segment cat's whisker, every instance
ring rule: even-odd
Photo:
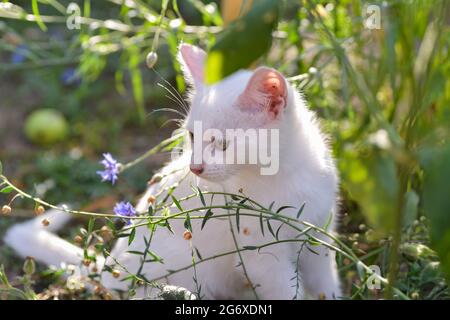
[[[163,77],[162,76],[158,71],[154,70],[157,75],[168,85],[179,98],[182,101],[184,106],[188,109],[188,105],[185,102],[183,98],[176,88],[168,81]],[[165,89],[168,90],[168,88]]]
[[[151,112],[150,115],[157,112],[171,112],[179,115],[183,117],[183,118],[187,116],[178,110],[169,108],[159,108],[161,109],[156,109]],[[177,118],[176,120],[178,120]]]
[[[164,89],[167,93],[168,93],[181,105],[186,106],[184,101],[170,90],[169,88],[160,83],[157,84],[157,85]]]
[[[161,126],[161,128],[165,127],[168,124],[172,122],[174,122],[178,124],[179,126],[181,122],[182,124],[182,121],[179,121],[182,119],[169,119],[165,121]]]
[[[179,103],[180,107],[182,107],[187,114],[188,112],[188,107],[182,98],[178,97],[168,88],[162,84],[160,83],[158,83],[158,86],[162,87],[164,89]]]
[[[165,95],[165,97],[176,103],[178,107],[179,106],[182,109],[184,113],[183,112],[183,117],[186,117],[188,113],[188,112],[184,106],[185,105],[181,105],[178,101],[178,100],[173,99],[171,96]]]

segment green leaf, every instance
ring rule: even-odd
[[[106,220],[106,224],[114,233],[116,229],[114,222],[112,221],[108,218]]]
[[[132,245],[130,244],[134,241],[136,233],[136,228],[133,228],[128,239],[128,245]]]
[[[197,247],[194,247],[196,253],[199,259],[199,260],[203,260],[203,259]]]
[[[98,244],[94,244],[96,245],[94,246],[97,251],[99,252],[103,252],[104,244],[102,243],[96,243]]]
[[[431,246],[438,254],[440,258],[442,267],[447,277],[447,279],[450,283],[450,221],[449,217],[450,207],[450,198],[448,192],[448,186],[450,179],[450,146],[447,149],[434,152],[427,158],[423,159],[422,163],[425,170],[424,175],[423,198],[423,209],[430,222],[430,227]]]
[[[299,219],[304,209],[306,203],[304,202],[300,208],[297,214],[296,218]]]
[[[264,232],[263,217],[263,212],[260,212],[260,219],[259,217],[260,222],[260,226],[262,234],[264,237]]]
[[[236,223],[238,234],[240,231],[240,210],[238,207],[236,210]]]
[[[279,208],[276,212],[277,214],[281,212],[286,209],[292,208],[296,208],[292,206],[283,206]]]
[[[156,262],[163,263],[163,259],[154,252],[150,250],[147,250],[147,253],[152,257],[154,262]]]
[[[9,193],[14,190],[13,189],[11,186],[7,186],[5,187],[4,188],[0,190],[0,193],[8,194]]]
[[[202,230],[208,220],[212,217],[213,213],[211,209],[208,209],[208,210],[205,215],[202,221],[201,230]]]
[[[90,218],[88,225],[88,234],[91,234],[94,228],[95,220],[95,218]]]
[[[164,224],[165,227],[173,234],[174,234],[173,228],[171,227],[170,223],[166,220]]]
[[[276,238],[275,235],[275,234],[270,223],[270,221],[271,220],[267,219],[267,226],[270,233],[271,233],[274,238]]]
[[[405,205],[403,215],[403,222],[404,226],[411,226],[416,219],[418,214],[419,197],[415,191],[413,190],[409,190],[405,195]]]
[[[330,213],[327,219],[327,220],[322,228],[322,229],[327,230],[328,230],[328,229],[330,225],[333,220],[333,215],[330,211]]]
[[[397,214],[399,185],[397,177],[397,171],[394,159],[382,150],[374,148],[366,152],[364,156],[351,150],[346,151],[343,158],[340,162],[343,185],[350,192],[350,197],[356,201],[371,225],[381,233],[389,234],[393,231]]]
[[[206,206],[206,203],[202,192],[198,186],[197,188],[198,194],[203,205],[204,206]]]
[[[171,197],[174,203],[180,211],[183,211],[183,209],[180,204],[178,200],[172,195],[171,196]]]
[[[280,224],[280,225],[277,229],[275,236],[276,240],[279,241],[279,233],[281,229],[281,228],[283,225],[284,224]]]
[[[270,48],[272,37],[272,30],[276,27],[278,18],[278,0],[260,0],[255,1],[251,9],[247,14],[229,24],[218,37],[217,41],[208,54],[205,71],[206,84],[212,84],[219,81],[229,75],[240,69],[248,68],[254,61],[265,53]]]
[[[184,227],[191,232],[192,232],[192,228],[190,216],[189,214],[186,214],[186,218],[184,222]]]
[[[130,233],[120,233],[115,236],[118,238],[129,237],[130,235]]]

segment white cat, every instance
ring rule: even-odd
[[[192,194],[191,184],[203,190],[235,193],[239,192],[267,207],[275,200],[274,208],[285,206],[297,207],[284,209],[281,214],[295,217],[301,204],[305,204],[301,219],[321,227],[333,216],[328,230],[334,230],[338,181],[336,169],[324,136],[320,131],[313,112],[308,110],[303,99],[278,71],[263,66],[253,71],[238,71],[217,84],[205,85],[203,77],[206,52],[194,46],[182,44],[178,53],[187,81],[194,87],[190,97],[191,109],[183,126],[192,134],[195,121],[201,121],[203,129],[251,129],[265,128],[279,130],[279,171],[274,175],[260,175],[260,164],[192,164],[191,152],[186,152],[161,170],[164,179],[150,187],[137,206],[137,212],[145,212],[148,207],[148,197],[158,192],[163,187],[182,180],[173,193],[177,199]],[[192,262],[191,242],[184,239],[185,226],[182,219],[170,220],[174,234],[159,226],[152,238],[150,249],[163,258],[164,263],[145,263],[142,273],[150,280],[163,277],[159,281],[183,287],[195,292],[201,284],[201,293],[205,299],[227,299],[254,298],[255,291],[259,299],[286,299],[311,297],[333,299],[341,296],[334,252],[322,246],[301,249],[302,242],[285,242],[265,247],[260,250],[249,250],[223,256],[196,265],[196,286],[193,268],[167,276],[168,271],[189,266]],[[59,212],[50,212],[51,229],[42,227],[40,223],[41,218],[14,226],[6,233],[5,242],[23,256],[33,256],[38,261],[57,266],[62,262],[81,265],[83,250],[49,232],[60,228],[68,218]],[[275,241],[273,235],[266,229],[262,235],[259,218],[240,214],[240,232],[238,232],[235,218],[210,218],[201,231],[202,219],[192,219],[192,244],[204,258],[235,250],[237,241],[239,247],[256,246]],[[144,236],[149,238],[149,229],[144,226],[137,228],[134,242],[128,247],[128,238],[119,238],[111,254],[129,272],[137,272],[140,265],[140,256],[126,251],[145,251]],[[119,279],[104,271],[101,281],[106,288],[127,290],[129,282],[119,280],[127,275],[123,270]],[[218,142],[212,137],[211,143],[201,148],[225,154],[234,141]],[[299,233],[285,224],[279,231],[278,239],[294,239]],[[198,196],[182,203],[183,209],[203,207]],[[224,198],[215,195],[213,205],[224,205]],[[216,209],[214,215],[227,215],[227,210]],[[141,297],[149,293],[141,287],[136,293]],[[272,229],[277,230],[280,223],[272,220]],[[314,233],[319,238],[331,244],[327,237]],[[108,257],[106,264],[114,266],[114,261]],[[100,269],[105,262],[100,257],[98,263]],[[229,226],[234,229],[235,241]],[[179,211],[173,206],[172,214]],[[203,215],[205,211],[191,214]]]

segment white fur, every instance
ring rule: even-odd
[[[280,171],[274,176],[260,176],[257,166],[242,165],[231,168],[223,165],[205,168],[205,180],[189,172],[190,153],[186,153],[162,169],[163,174],[174,172],[150,188],[137,205],[137,211],[146,211],[148,196],[156,193],[160,188],[178,181],[187,174],[173,193],[178,198],[192,194],[191,184],[206,190],[236,193],[242,188],[246,195],[266,206],[275,201],[275,208],[287,205],[298,207],[306,203],[301,219],[319,226],[324,226],[331,214],[335,214],[338,185],[337,172],[324,136],[321,132],[313,113],[308,110],[302,97],[289,85],[286,107],[279,118],[267,123],[260,115],[239,110],[234,104],[252,76],[252,71],[239,71],[214,86],[202,86],[197,83],[191,99],[191,111],[185,122],[185,128],[190,129],[194,120],[201,120],[205,128],[252,128],[257,127],[278,128],[280,132]],[[334,252],[322,247],[313,247],[317,255],[304,248],[297,267],[297,254],[302,243],[285,243],[267,247],[260,251],[243,251],[242,256],[249,277],[260,299],[292,299],[296,293],[294,275],[298,266],[301,280],[299,298],[311,297],[318,298],[322,293],[329,299],[341,296]],[[57,265],[61,262],[79,263],[81,250],[46,231],[33,221],[11,227],[4,240],[22,256],[30,255],[45,263]],[[208,299],[225,299],[254,298],[236,253],[202,263],[197,265],[197,275],[204,297]],[[192,264],[191,247],[183,237],[184,228],[183,220],[171,220],[174,235],[164,228],[158,228],[151,243],[151,250],[163,258],[165,264],[147,263],[144,268],[144,273],[149,280],[165,276],[168,272]],[[210,219],[201,232],[201,219],[192,219],[193,234],[192,243],[204,258],[220,253],[235,250],[228,219]],[[134,241],[129,247],[126,238],[119,238],[111,255],[131,272],[136,272],[140,264],[140,257],[126,252],[130,250],[143,251],[145,246],[143,236],[149,237],[148,227],[138,227]],[[265,237],[260,233],[259,218],[240,216],[240,233],[236,232],[235,219],[231,219],[240,246],[252,246],[275,241],[266,228]],[[192,268],[169,276],[160,281],[184,287],[196,292]],[[104,286],[113,289],[127,289],[128,283],[122,282],[105,272],[102,279]],[[286,226],[282,226],[279,239],[291,239],[298,234]],[[182,203],[184,208],[202,207],[200,199],[196,197]],[[282,214],[296,216],[297,209],[285,209]],[[216,195],[214,205],[223,204],[224,200]],[[215,215],[227,213],[222,210],[214,210]],[[144,296],[144,291],[140,288],[137,295]],[[279,226],[273,221],[272,225],[275,231]],[[328,230],[334,230],[333,221]],[[329,243],[327,238],[315,234]],[[109,258],[107,264],[115,264]],[[179,211],[173,206],[172,213]],[[249,232],[245,235],[244,228]]]

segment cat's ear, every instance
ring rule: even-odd
[[[200,48],[192,45],[186,44],[181,44],[179,47],[178,59],[181,65],[186,79],[194,85],[202,84],[204,81],[204,66],[206,58],[206,52]]]
[[[261,67],[255,70],[244,91],[238,98],[238,105],[241,109],[253,112],[267,112],[271,119],[276,119],[286,106],[288,90],[286,81],[283,75],[274,69],[266,67]]]

